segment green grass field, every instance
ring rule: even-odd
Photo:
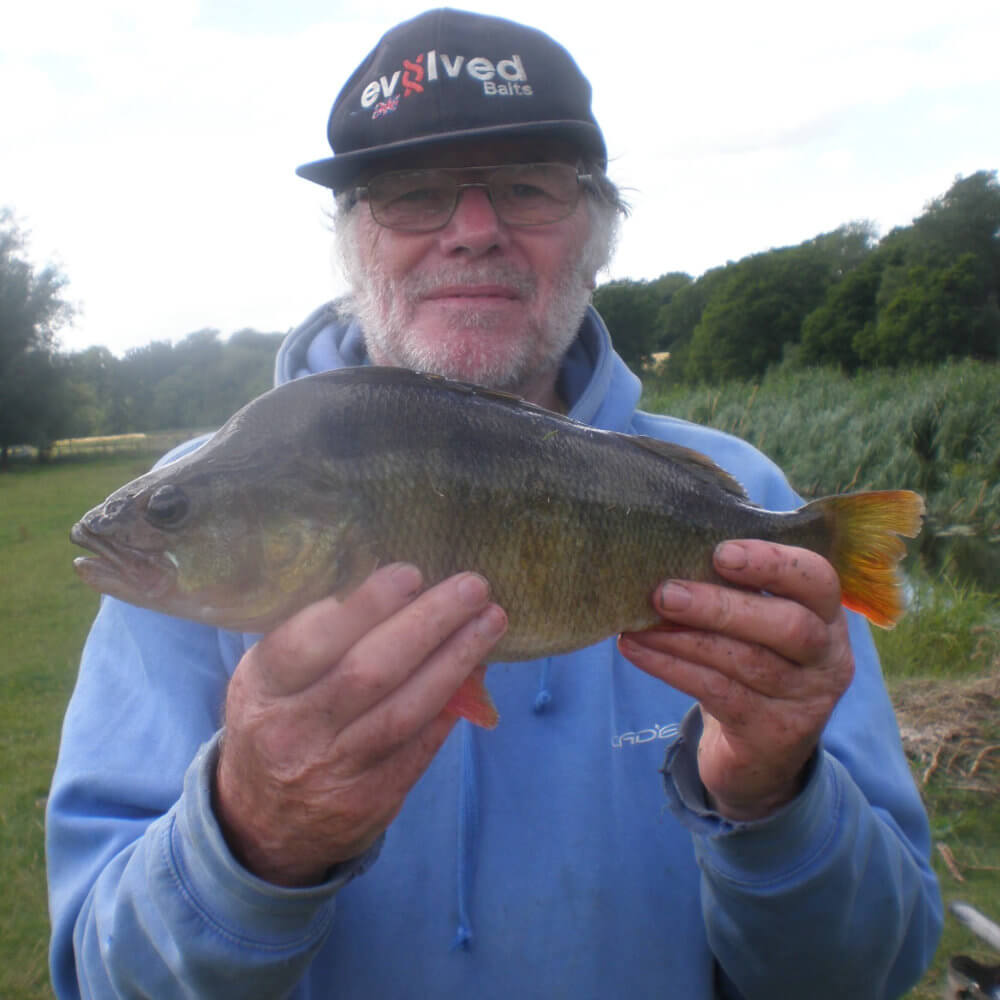
[[[132,455],[40,466],[23,465],[0,474],[0,553],[5,571],[0,578],[0,741],[0,880],[6,905],[0,909],[0,999],[51,998],[46,961],[48,931],[43,851],[44,804],[58,745],[61,718],[74,682],[79,651],[98,600],[73,574],[68,529],[80,514],[147,467],[151,458]],[[932,818],[935,841],[949,848],[962,883],[946,867],[942,853],[934,854],[946,900],[964,899],[1000,919],[1000,748],[1000,709],[1000,635],[996,599],[969,587],[953,587],[930,580],[920,592],[920,607],[893,632],[877,635],[904,729],[915,730],[907,745]],[[937,960],[924,983],[910,995],[913,1000],[939,997],[946,956],[960,951],[988,959],[969,934],[951,920]]]
[[[97,596],[81,585],[70,567],[74,549],[68,538],[69,527],[86,510],[102,500],[113,488],[147,468],[149,460],[132,456],[126,459],[109,459],[44,466],[22,465],[0,475],[0,558],[5,571],[0,576],[0,649],[4,650],[0,676],[0,877],[6,905],[0,908],[0,996],[6,1000],[51,997],[47,969],[48,924],[43,853],[44,805],[56,755],[62,716],[75,679],[80,648],[98,604]]]

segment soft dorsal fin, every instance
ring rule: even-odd
[[[705,455],[695,450],[673,443],[641,435],[628,436],[627,440],[661,457],[681,465],[698,478],[743,500],[748,499],[745,489],[737,480]]]

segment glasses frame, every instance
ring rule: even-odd
[[[435,167],[388,171],[375,175],[369,183],[354,187],[352,205],[362,200],[367,201],[373,219],[379,226],[393,231],[411,233],[426,233],[435,232],[446,227],[454,216],[463,190],[471,188],[483,189],[499,220],[508,226],[531,228],[553,224],[569,217],[578,205],[583,192],[595,189],[592,173],[582,171],[581,166],[557,161],[545,161],[528,163],[511,163],[463,167]],[[514,168],[530,168],[534,167],[554,167],[574,169],[576,180],[575,197],[566,206],[565,212],[554,218],[538,222],[508,221],[497,206],[490,187],[492,177],[488,176],[479,181],[460,182],[455,186],[453,202],[446,218],[442,221],[431,226],[404,226],[388,224],[378,217],[375,206],[369,195],[369,184],[391,176],[419,174],[467,174],[471,172],[494,172]]]

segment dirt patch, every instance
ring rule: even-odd
[[[891,685],[891,693],[906,754],[917,767],[924,786],[936,774],[946,774],[953,787],[994,795],[1000,794],[1000,661],[995,661],[989,673],[965,680],[946,679],[938,680],[898,680]]]

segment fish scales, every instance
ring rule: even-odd
[[[308,407],[299,402],[300,428],[311,434],[306,454],[322,455],[331,484],[330,498],[338,512],[350,511],[351,535],[365,571],[374,563],[410,561],[421,567],[429,583],[470,568],[490,580],[494,598],[507,611],[510,628],[493,654],[500,659],[526,659],[568,651],[620,631],[646,627],[659,619],[650,605],[651,589],[667,575],[714,580],[710,557],[716,541],[736,535],[780,537],[795,534],[795,520],[757,510],[716,486],[706,497],[707,482],[660,453],[621,436],[594,430],[525,404],[483,391],[456,390],[441,380],[395,374],[386,382],[382,373],[363,370],[370,378],[352,377],[333,406],[327,392],[311,392]],[[324,380],[342,386],[344,374]]]
[[[507,612],[510,627],[491,658],[518,661],[569,651],[622,631],[640,629],[658,621],[650,600],[653,588],[666,577],[718,580],[712,568],[712,549],[724,538],[757,537],[806,547],[832,558],[839,543],[842,498],[818,501],[792,513],[769,512],[750,503],[734,480],[702,456],[671,444],[593,429],[504,394],[405,370],[368,367],[312,375],[273,390],[246,406],[204,447],[123,487],[74,527],[74,540],[98,552],[99,560],[78,559],[76,568],[89,583],[139,604],[228,627],[263,632],[325,593],[346,594],[379,565],[401,560],[417,564],[430,584],[462,570],[477,570],[490,581],[494,598]],[[132,551],[158,547],[169,556],[147,555],[172,580],[147,589],[128,579]],[[920,523],[915,500],[906,500],[908,516],[889,518],[888,561],[893,568],[903,550],[896,533],[913,534]],[[916,496],[899,492],[859,496],[895,498]]]

